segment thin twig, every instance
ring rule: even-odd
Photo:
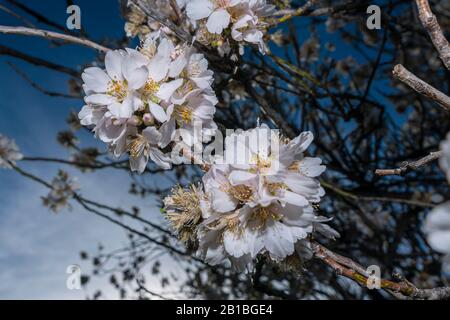
[[[17,50],[8,47],[0,44],[0,55],[6,55],[10,56],[14,58],[20,59],[37,66],[41,66],[50,69],[67,74],[76,78],[79,78],[81,73],[71,68],[54,63],[37,57],[32,56]]]
[[[427,164],[433,161],[438,159],[442,154],[442,151],[438,151],[436,152],[432,152],[428,155],[416,161],[410,162],[404,162],[399,168],[391,169],[377,169],[375,172],[376,175],[382,176],[397,175],[402,176],[408,173],[409,172],[414,171]]]
[[[367,287],[369,276],[364,268],[352,260],[335,253],[318,243],[313,241],[311,244],[315,257],[324,262],[340,275],[353,280],[363,287]],[[410,282],[404,279],[399,282],[395,282],[388,280],[380,279],[380,288],[392,293],[396,298],[398,293],[412,299],[437,300],[443,300],[450,299],[450,287],[442,287],[430,289],[419,289]]]
[[[0,33],[9,34],[17,34],[22,35],[43,37],[43,38],[60,40],[72,43],[78,44],[98,50],[102,52],[107,52],[111,49],[105,47],[90,40],[78,37],[46,30],[30,28],[20,26],[18,27],[0,25]]]
[[[32,80],[28,75],[13,64],[9,62],[6,63],[20,76],[34,88],[46,95],[53,97],[59,97],[75,99],[81,99],[82,97],[78,95],[74,95],[57,92],[47,90]]]
[[[446,95],[432,86],[425,82],[409,71],[403,66],[403,65],[399,64],[394,67],[393,72],[393,76],[401,81],[419,93],[434,101],[440,105],[449,112],[450,110],[450,97]]]
[[[445,37],[443,32],[438,22],[436,17],[431,10],[428,0],[415,0],[418,8],[420,20],[423,26],[426,30],[439,54],[440,58],[446,67],[446,68],[450,70],[450,47],[449,43]]]

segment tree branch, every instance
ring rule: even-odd
[[[450,111],[450,97],[446,95],[432,86],[422,80],[409,71],[403,66],[399,64],[394,67],[393,72],[393,76],[401,81],[419,93],[434,101],[443,107],[445,110]]]
[[[439,54],[440,58],[444,64],[446,68],[450,70],[450,47],[449,43],[445,37],[441,28],[439,25],[436,17],[431,10],[428,0],[415,0],[418,8],[420,20],[423,26],[426,30]]]
[[[317,242],[312,242],[311,244],[315,257],[324,262],[339,274],[356,282],[362,287],[367,287],[367,283],[369,276],[362,266],[350,259],[342,256],[333,252]],[[398,293],[412,299],[435,300],[445,300],[450,299],[450,287],[442,287],[430,289],[419,289],[407,280],[403,279],[399,282],[395,282],[388,280],[380,279],[380,287],[394,295],[393,296],[398,298]]]
[[[380,176],[397,175],[402,176],[406,174],[411,171],[414,171],[427,164],[433,161],[438,159],[442,154],[442,151],[438,151],[436,152],[432,152],[428,155],[416,161],[410,162],[406,162],[401,165],[401,167],[393,169],[379,169],[375,170],[375,174]]]
[[[98,50],[102,52],[106,52],[111,49],[105,47],[90,40],[85,39],[65,34],[50,31],[46,30],[23,27],[17,27],[0,25],[0,33],[9,34],[17,34],[22,35],[43,37],[43,38],[60,40],[89,47]]]

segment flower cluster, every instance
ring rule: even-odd
[[[263,39],[266,26],[265,18],[272,14],[275,8],[273,5],[268,5],[265,0],[188,0],[186,4],[186,10],[187,16],[198,24],[197,38],[206,45],[210,44],[220,48],[219,52],[228,53],[230,50],[230,40],[238,44],[241,50],[244,43],[256,44],[259,48],[260,52],[264,53],[268,50]]]
[[[130,49],[109,51],[105,58],[105,70],[95,67],[86,68],[82,75],[86,104],[79,113],[81,125],[92,126],[96,136],[109,145],[114,155],[118,157],[129,152],[131,169],[140,172],[145,170],[149,158],[162,168],[169,169],[172,161],[163,151],[173,139],[176,129],[183,128],[185,142],[189,145],[194,129],[194,124],[199,124],[208,135],[202,135],[206,140],[218,129],[213,119],[217,99],[211,87],[213,80],[213,72],[209,70],[207,61],[202,54],[196,53],[194,49],[186,45],[174,47],[174,43],[159,32],[149,34],[138,50]]]
[[[18,147],[14,141],[0,134],[0,168],[3,168],[10,169],[11,167],[10,163],[15,164],[15,161],[22,160],[23,156],[20,152]]]
[[[59,169],[58,175],[52,180],[51,185],[52,189],[46,197],[42,197],[43,205],[47,207],[52,211],[56,213],[62,209],[66,207],[71,208],[69,203],[69,199],[73,196],[74,192],[77,188],[75,181],[75,179],[70,177],[67,172]]]
[[[128,5],[128,12],[126,15],[127,22],[125,24],[125,32],[128,37],[135,37],[137,36],[141,39],[145,39],[147,35],[153,32],[161,30],[170,36],[173,34],[172,30],[162,25],[158,22],[150,18],[137,7],[129,2]],[[188,20],[183,18],[182,14],[184,10],[185,4],[185,0],[177,0],[173,2],[170,0],[146,0],[146,5],[178,25],[188,30],[191,26]],[[176,4],[176,10],[174,7]]]
[[[175,198],[179,190],[165,199],[165,208],[173,227],[178,231],[184,229],[186,220],[191,230],[193,223],[198,222],[195,231],[198,243],[198,254],[207,262],[214,265],[228,260],[237,269],[246,269],[257,255],[266,253],[272,260],[279,262],[297,253],[301,258],[305,258],[305,250],[308,246],[308,236],[315,231],[331,238],[339,237],[338,233],[324,223],[331,219],[315,215],[314,208],[325,192],[316,178],[325,171],[320,158],[305,157],[304,153],[314,138],[310,132],[304,132],[293,140],[280,142],[279,137],[267,127],[263,125],[254,129],[226,137],[225,150],[226,155],[232,154],[238,159],[249,159],[240,163],[234,163],[227,160],[227,164],[213,164],[203,178],[203,190],[185,191],[190,197],[194,197],[198,201],[184,201],[182,206]]]

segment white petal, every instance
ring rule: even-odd
[[[308,203],[307,199],[303,196],[286,190],[283,195],[282,200],[286,201],[288,203],[292,204],[296,206],[303,207],[308,205]]]
[[[167,115],[164,109],[159,105],[152,102],[149,103],[149,108],[151,113],[155,118],[155,119],[161,123],[163,123],[167,121]]]
[[[189,18],[195,20],[199,20],[205,18],[209,16],[213,10],[214,6],[211,0],[193,0],[188,2],[186,8],[186,12]]]
[[[174,119],[170,119],[169,121],[164,123],[160,128],[161,136],[160,147],[164,148],[169,144],[173,137],[176,128],[175,126],[176,124]]]
[[[170,158],[165,155],[162,151],[156,148],[150,148],[150,158],[160,167],[167,170],[171,168],[171,162]]]
[[[110,50],[112,51],[108,51],[105,57],[105,64],[106,70],[108,74],[112,79],[117,80],[123,80],[122,73],[122,68],[123,56],[119,50]]]
[[[187,61],[185,55],[181,55],[178,57],[170,64],[168,76],[172,78],[174,78],[178,76],[183,70],[186,65]]]
[[[82,73],[82,78],[88,89],[99,93],[106,92],[108,87],[109,81],[111,80],[109,76],[101,69],[96,67],[92,67],[84,70],[83,75]]]
[[[132,104],[131,98],[127,97],[122,103],[116,102],[113,103],[108,106],[108,110],[112,113],[111,114],[118,118],[130,118],[134,112]]]
[[[108,105],[114,102],[115,102],[115,98],[111,96],[104,94],[100,94],[93,94],[85,97],[85,99],[84,99],[86,103],[98,105]]]
[[[313,134],[311,132],[307,131],[308,132],[303,132],[297,137],[289,143],[289,145],[294,151],[297,154],[304,152],[309,146],[313,140],[314,138]]]
[[[148,128],[144,129],[142,133],[152,146],[158,144],[161,138],[161,133],[154,127],[146,127]]]
[[[162,84],[156,94],[156,96],[162,100],[167,101],[168,101],[175,91],[176,90],[183,84],[183,79],[178,79],[167,83]]]
[[[146,158],[143,154],[136,158],[134,158],[130,156],[129,160],[130,164],[130,167],[132,171],[136,171],[140,173],[142,173],[145,171],[147,163],[148,163],[148,158]]]
[[[215,187],[212,191],[212,196],[211,194],[212,202],[212,208],[216,211],[224,213],[227,212],[231,211],[235,209],[238,202],[238,201],[226,193]]]
[[[144,66],[137,68],[135,66],[132,62],[125,61],[123,65],[123,69],[124,75],[126,79],[128,82],[128,87],[133,90],[136,90],[140,88],[145,84],[148,79],[149,74],[148,73],[148,69]]]
[[[220,10],[215,10],[209,17],[206,26],[209,32],[212,33],[221,34],[223,30],[224,29],[228,27],[230,20],[230,14],[224,9],[218,9]]]
[[[326,166],[322,165],[321,166],[322,160],[318,158],[305,157],[301,162],[299,166],[299,171],[303,174],[309,177],[317,177],[321,175],[326,169]]]
[[[256,176],[258,175],[245,171],[235,170],[231,172],[229,176],[230,183],[233,185],[237,185],[249,183],[252,180],[258,177]]]

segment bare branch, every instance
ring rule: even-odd
[[[111,49],[105,47],[90,40],[85,39],[65,34],[50,31],[46,30],[38,29],[23,27],[17,27],[0,25],[0,33],[9,34],[17,34],[22,35],[43,37],[43,38],[60,40],[76,44],[78,44],[98,50],[102,52],[106,52]]]
[[[450,97],[446,95],[432,86],[425,82],[409,71],[405,67],[399,64],[394,67],[393,72],[393,76],[401,81],[413,89],[417,92],[432,100],[436,102],[449,112],[450,110]]]
[[[443,62],[446,68],[450,70],[450,47],[449,43],[445,37],[441,28],[439,25],[436,17],[431,10],[428,0],[415,0],[418,8],[420,21],[428,33],[435,47],[439,54],[440,58]]]
[[[23,60],[34,65],[45,67],[59,72],[65,73],[69,75],[77,78],[80,76],[80,72],[70,68],[57,64],[51,62],[37,57],[32,56],[16,50],[0,44],[0,55],[6,55]]]
[[[13,64],[9,62],[6,63],[20,76],[34,88],[46,95],[53,97],[59,97],[75,99],[81,99],[82,97],[78,95],[74,95],[57,92],[50,91],[44,88],[32,80],[28,75]]]
[[[406,162],[401,165],[401,167],[393,169],[376,169],[375,174],[380,176],[397,175],[402,176],[408,173],[408,172],[416,170],[425,165],[435,160],[436,160],[442,155],[442,151],[438,151],[436,152],[432,152],[428,155],[416,161],[410,162]]]
[[[361,265],[348,258],[335,253],[320,244],[316,242],[312,242],[312,249],[316,258],[317,258],[324,262],[339,274],[345,277],[353,280],[363,287],[367,287],[368,280],[369,276]],[[412,299],[439,300],[450,299],[450,287],[444,287],[429,289],[419,289],[410,282],[404,279],[399,282],[395,282],[388,280],[380,279],[381,288],[389,292],[398,299],[398,293],[399,293]]]

